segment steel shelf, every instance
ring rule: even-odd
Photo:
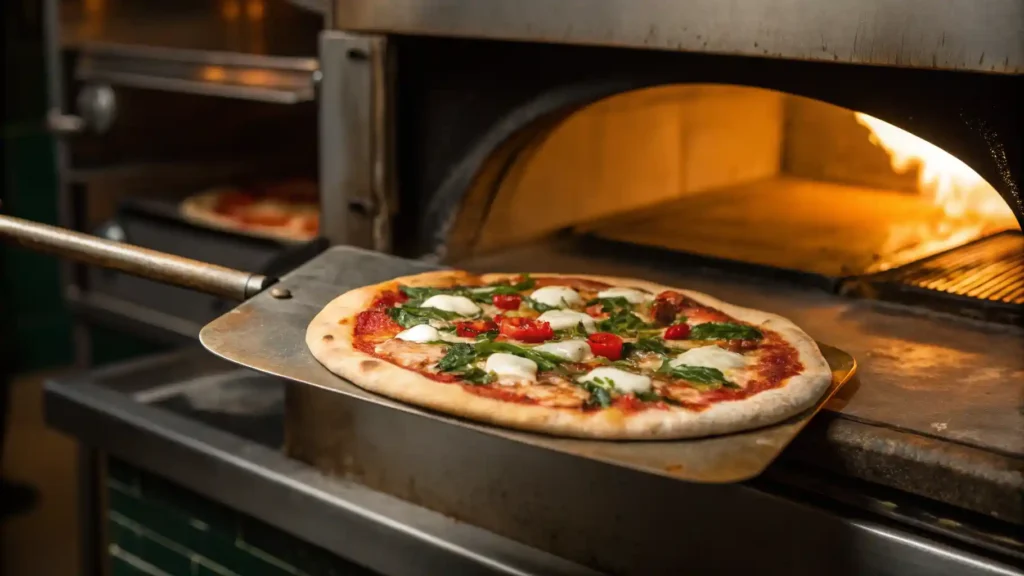
[[[137,88],[285,104],[313,101],[319,74],[317,59],[144,46],[93,43],[79,44],[75,74],[76,80]]]

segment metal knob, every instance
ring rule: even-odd
[[[64,114],[57,110],[51,110],[47,118],[47,125],[52,132],[59,134],[77,134],[87,131],[99,134],[107,131],[116,118],[116,95],[111,86],[103,84],[91,84],[84,87],[79,93],[76,101],[77,115]]]

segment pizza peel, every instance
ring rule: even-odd
[[[812,408],[781,423],[749,431],[699,439],[660,441],[605,441],[562,438],[507,429],[468,421],[405,404],[372,393],[334,375],[316,361],[304,343],[307,324],[330,300],[351,289],[440,267],[350,247],[332,247],[278,280],[183,258],[7,216],[0,216],[0,237],[37,251],[55,253],[59,256],[244,302],[201,329],[200,342],[211,352],[233,363],[295,382],[338,392],[353,402],[371,402],[528,445],[686,481],[708,483],[731,483],[749,479],[761,474],[845,382],[850,380],[857,368],[853,357],[837,348],[818,343],[833,372],[832,384]]]

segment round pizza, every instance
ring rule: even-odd
[[[331,371],[361,387],[398,400],[453,415],[502,426],[563,436],[605,439],[670,439],[722,434],[776,423],[812,407],[830,385],[832,372],[813,339],[788,320],[772,314],[727,304],[704,294],[631,279],[579,275],[531,274],[474,274],[447,270],[410,276],[350,291],[331,301],[310,323],[305,340],[314,357]]]
[[[188,220],[207,226],[255,236],[294,241],[307,241],[316,237],[319,231],[319,210],[317,184],[313,182],[302,180],[294,180],[274,184],[248,187],[225,187],[212,189],[186,198],[180,208],[182,215]]]

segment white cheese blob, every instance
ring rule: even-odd
[[[619,391],[627,393],[644,392],[650,391],[652,387],[652,382],[650,377],[624,371],[616,368],[606,367],[598,367],[577,380],[581,382],[592,382],[598,379],[612,382],[615,389]],[[604,382],[596,382],[599,386]]]
[[[510,354],[504,353],[495,353],[488,357],[484,367],[487,372],[492,372],[498,376],[498,384],[512,385],[518,382],[535,382],[538,367],[536,363],[531,360]]]
[[[640,304],[649,300],[653,300],[653,295],[636,289],[616,287],[600,291],[597,295],[598,298],[623,298],[632,304]]]
[[[724,373],[729,370],[745,367],[748,362],[747,358],[740,354],[726,350],[714,345],[690,349],[668,363],[673,367],[684,365],[718,369]]]
[[[433,308],[444,311],[455,313],[461,316],[474,316],[480,313],[481,309],[471,300],[464,296],[436,295],[429,298],[421,304],[421,307],[428,308]]]
[[[566,308],[574,306],[582,305],[583,301],[579,294],[574,290],[565,286],[547,286],[536,290],[531,294],[530,298],[544,305],[561,308]]]
[[[571,362],[579,362],[591,357],[592,355],[589,345],[585,340],[566,340],[564,341],[547,343],[533,348],[536,350],[553,354]]]
[[[401,332],[394,337],[397,339],[418,343],[427,343],[441,340],[441,335],[437,329],[427,324],[421,324],[412,327]]]
[[[543,313],[538,318],[539,321],[548,322],[553,330],[559,330],[573,328],[582,322],[586,331],[591,333],[596,331],[596,324],[593,318],[584,313],[568,310],[552,310]]]

